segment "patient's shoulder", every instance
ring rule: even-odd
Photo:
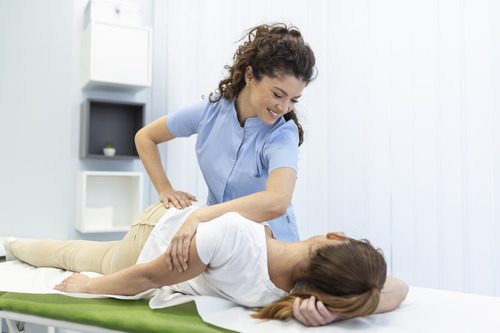
[[[246,252],[255,247],[260,247],[265,240],[265,236],[264,227],[258,223],[247,219],[237,213],[231,212],[205,223],[199,223],[197,231],[196,238],[198,250],[198,255],[205,264],[212,262],[216,259],[220,263],[228,260],[235,255]]]

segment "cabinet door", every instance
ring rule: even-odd
[[[91,31],[90,36],[91,47],[90,52],[90,81],[94,81],[105,83],[139,86],[150,86],[151,78],[151,29],[142,27],[130,27],[97,22],[92,22],[90,27]]]

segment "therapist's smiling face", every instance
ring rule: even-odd
[[[250,105],[253,115],[257,117],[263,122],[267,124],[272,124],[280,117],[293,110],[298,102],[306,85],[305,81],[298,79],[292,75],[279,75],[275,77],[264,76],[259,80],[252,76],[247,82],[250,93]]]

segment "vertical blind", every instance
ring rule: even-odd
[[[354,238],[366,238],[383,250],[392,273],[412,285],[500,296],[500,19],[500,2],[483,0],[297,1],[183,0],[156,4],[162,11],[155,14],[156,39],[165,47],[160,60],[166,62],[165,71],[155,72],[156,82],[164,82],[166,89],[153,88],[153,94],[163,96],[165,102],[160,109],[152,107],[158,116],[198,101],[216,88],[218,81],[226,74],[222,66],[229,64],[244,30],[257,24],[283,21],[298,26],[314,50],[317,58],[318,77],[304,92],[298,111],[306,132],[306,139],[300,151],[300,170],[293,200],[302,238],[332,230],[343,231]],[[176,189],[194,192],[203,203],[207,192],[194,153],[194,138],[175,140],[167,145],[166,170]]]

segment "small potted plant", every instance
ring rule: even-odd
[[[112,143],[106,143],[103,149],[103,152],[105,156],[111,157],[115,155],[116,154],[116,150],[113,145]]]

